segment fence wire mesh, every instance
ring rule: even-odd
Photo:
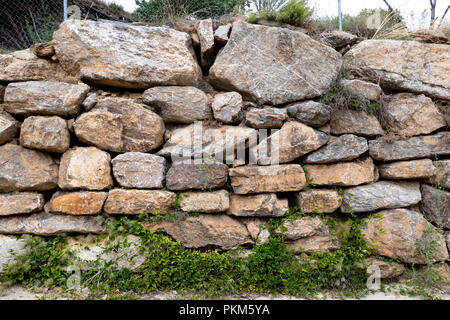
[[[167,24],[177,19],[192,20],[211,18],[217,18],[231,12],[244,3],[246,0],[136,0],[137,9],[131,13],[124,10],[121,6],[114,3],[106,3],[101,0],[68,0],[68,17],[74,19],[108,20],[119,21],[128,23],[139,22],[157,25]],[[64,19],[64,11],[63,0],[0,0],[0,52],[11,51],[27,48],[34,43],[50,41],[53,33]]]

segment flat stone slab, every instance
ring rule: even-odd
[[[274,217],[278,217],[286,215],[289,211],[288,199],[278,199],[277,195],[273,193],[269,194],[262,194],[245,196],[241,195],[230,195],[230,208],[228,209],[227,214],[236,216],[245,217],[252,216],[259,217],[270,216]]]
[[[305,213],[331,213],[337,210],[341,206],[342,202],[342,196],[338,192],[334,190],[320,189],[313,189],[309,190],[305,190],[295,194],[295,202],[298,207]]]
[[[168,171],[166,177],[166,185],[167,189],[172,190],[206,189],[211,188],[218,188],[222,187],[226,184],[228,177],[228,167],[222,163],[214,163],[207,162],[199,164],[175,163]]]
[[[108,195],[108,192],[92,192],[82,191],[80,192],[58,192],[53,195],[49,203],[49,211],[53,213],[61,213],[75,215],[91,215],[98,214],[102,211],[103,205]]]
[[[422,159],[420,160],[402,161],[379,165],[378,167],[381,178],[392,179],[420,179],[433,177],[437,172],[437,168],[433,164],[433,162],[429,159]]]
[[[204,213],[214,213],[223,212],[227,211],[230,206],[230,197],[228,191],[224,190],[221,190],[213,192],[187,192],[181,194],[180,203],[180,209],[185,212]]]
[[[44,196],[42,194],[33,192],[16,192],[14,193],[0,194],[0,216],[3,216],[19,214],[25,214],[40,211],[43,209],[45,202]]]

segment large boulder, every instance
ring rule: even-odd
[[[154,87],[145,91],[143,95],[143,102],[153,107],[166,123],[192,123],[196,121],[208,120],[208,119],[212,118],[211,108],[208,96],[202,91],[194,87],[165,86],[167,87]]]
[[[360,111],[356,110],[347,109],[345,110],[338,110],[332,113],[330,124],[330,132],[335,135],[348,134],[353,134],[369,138],[383,135],[384,133],[383,129],[380,124],[377,118],[373,115],[369,114],[364,111]]]
[[[362,159],[356,160],[353,162],[345,162],[333,164],[313,165],[305,165],[304,167],[307,179],[313,184],[317,185],[338,186],[355,186],[368,183],[371,183],[378,180],[378,172],[370,156]]]
[[[200,164],[190,163],[175,163],[168,171],[166,177],[166,185],[167,189],[172,190],[206,189],[211,188],[218,188],[222,187],[226,184],[228,177],[228,166],[222,163],[206,162]]]
[[[400,90],[419,93],[423,93],[429,96],[446,100],[450,100],[450,84],[448,80],[448,69],[447,67],[450,63],[450,49],[448,45],[438,44],[428,44],[412,41],[374,40],[368,40],[360,43],[351,49],[345,56],[345,66],[347,70],[364,76],[376,82],[380,82],[381,86],[389,89]]]
[[[320,149],[306,156],[303,163],[329,163],[341,161],[346,161],[353,160],[364,154],[368,151],[368,144],[365,138],[356,136],[351,134],[346,134],[336,138],[330,140],[327,145],[324,146]]]
[[[108,153],[94,147],[76,147],[71,149],[70,149],[62,155],[59,170],[59,179],[58,184],[61,189],[66,190],[80,189],[95,190],[100,190],[112,188],[113,182],[110,165],[111,158]]]
[[[276,28],[259,25],[252,25],[238,19],[233,25],[230,39],[225,47],[218,55],[209,73],[211,82],[217,87],[227,90],[240,92],[247,99],[256,101],[261,104],[267,103],[274,105],[303,100],[320,96],[325,93],[328,88],[338,75],[342,62],[341,55],[331,48],[318,42],[301,32],[292,31],[284,28]]]
[[[271,163],[288,163],[310,152],[318,149],[327,143],[330,137],[326,134],[320,131],[314,129],[299,122],[293,121],[285,123],[281,129],[259,143],[257,147],[252,149],[251,151],[258,160],[258,164],[263,165],[267,165]]]
[[[43,209],[45,202],[44,196],[42,194],[33,192],[16,192],[14,193],[0,194],[0,216],[12,215],[19,214],[25,214],[40,211]]]
[[[48,154],[39,151],[27,149],[17,145],[7,144],[0,147],[0,192],[17,191],[26,191],[30,190],[43,191],[51,190],[57,187],[58,177],[58,165],[54,159]]]
[[[109,191],[107,199],[104,205],[104,211],[109,214],[120,214],[135,215],[143,213],[154,213],[159,212],[163,213],[169,211],[176,196],[173,192],[158,190],[136,190],[114,189]]]
[[[69,75],[61,68],[60,64],[46,59],[39,59],[29,48],[24,50],[18,51],[6,54],[0,54],[0,82],[12,82],[35,81],[57,81],[73,83],[77,83],[78,79]]]
[[[38,115],[54,115],[68,118],[76,116],[81,110],[81,104],[86,97],[89,90],[88,86],[84,84],[72,84],[60,82],[42,81],[30,81],[28,82],[12,83],[7,86],[4,99],[4,106],[5,110],[12,114],[23,116]]]
[[[250,216],[262,217],[260,216],[269,216],[278,217],[283,216],[289,212],[289,207],[287,199],[278,199],[277,195],[273,193],[269,194],[262,194],[245,196],[241,195],[234,195],[234,194],[230,196],[230,207],[226,213],[230,215],[245,217]]]
[[[382,110],[383,116],[383,126],[388,132],[401,135],[405,137],[432,133],[434,131],[447,125],[444,117],[439,111],[431,99],[423,95],[416,95],[408,93],[401,93],[389,97],[384,105]]]
[[[373,140],[369,141],[369,155],[376,160],[383,161],[407,160],[419,158],[434,158],[436,155],[441,156],[450,155],[450,132],[441,132],[430,136],[421,136],[402,139],[393,141],[389,141],[382,139]]]
[[[380,209],[389,209],[407,207],[419,203],[421,200],[420,184],[417,182],[404,182],[380,181],[375,183],[351,188],[344,190],[343,203],[341,207],[341,212],[371,212]]]
[[[415,179],[428,178],[434,176],[437,172],[437,170],[433,163],[430,159],[420,159],[422,160],[402,161],[396,162],[379,165],[378,167],[381,178],[392,179]]]
[[[163,138],[165,127],[163,120],[159,115],[146,108],[146,106],[135,102],[131,99],[125,98],[116,98],[112,97],[100,100],[92,110],[79,116],[74,123],[74,127],[75,133],[78,139],[83,142],[105,150],[116,152],[148,152],[160,146],[163,142]]]
[[[143,188],[147,189],[164,188],[165,174],[167,170],[167,162],[165,158],[156,155],[136,152],[131,152],[119,155],[111,161],[114,176],[120,186],[127,188]]]
[[[3,107],[0,106],[0,145],[8,142],[15,138],[18,135],[20,127],[20,123],[15,119],[8,113],[4,111]]]
[[[253,244],[247,229],[242,223],[226,215],[210,215],[207,214],[196,217],[186,217],[172,221],[164,221],[161,223],[157,223],[149,226],[149,229],[153,231],[161,230],[168,234],[176,240],[181,242],[182,245],[188,248],[218,248],[223,250],[227,250],[241,246]]]
[[[180,199],[180,209],[185,212],[204,213],[210,213],[225,212],[230,206],[230,199],[228,191],[224,190],[218,190],[220,191],[208,192],[190,192],[182,193]]]
[[[46,213],[37,213],[27,216],[18,216],[4,217],[0,218],[0,234],[30,234],[46,236],[50,236],[67,233],[76,233],[99,234],[105,232],[106,228],[101,217],[79,216],[66,215]]]
[[[36,116],[32,116],[25,119],[21,127],[20,134],[20,144],[27,148],[35,149],[47,152],[62,153],[69,149],[70,145],[70,132],[69,132],[66,120],[56,116],[50,117]]]
[[[58,192],[53,195],[49,203],[48,211],[55,213],[60,213],[74,215],[91,215],[100,213],[103,207],[105,201],[108,194],[107,192],[98,192],[82,191],[80,192]]]
[[[267,193],[282,192],[299,191],[305,187],[306,183],[305,173],[300,165],[296,164],[290,164],[286,165],[266,166],[244,166],[230,169],[231,184],[235,194]]]
[[[342,202],[342,196],[336,190],[322,189],[310,189],[295,194],[295,202],[301,211],[305,213],[331,213],[337,210],[341,206]]]
[[[422,200],[420,206],[421,211],[423,212],[427,220],[440,227],[444,227],[446,229],[450,229],[450,193],[424,184],[421,186]]]
[[[185,127],[177,128],[171,132],[171,137],[157,154],[164,157],[169,157],[173,160],[190,159],[194,157],[198,158],[214,158],[219,160],[226,159],[228,163],[232,163],[236,158],[237,150],[244,151],[250,140],[256,141],[257,137],[256,130],[248,127],[227,126],[213,127],[209,127],[200,123],[195,123]]]
[[[386,210],[379,212],[375,216],[365,219],[364,223],[361,228],[362,234],[374,252],[380,255],[395,259],[399,259],[407,263],[425,264],[429,262],[436,262],[448,259],[449,255],[446,246],[444,236],[423,217],[423,215],[417,212],[405,209],[396,209],[392,210]]]
[[[100,21],[69,19],[63,23],[53,36],[55,51],[59,61],[64,70],[82,80],[100,85],[104,85],[129,88],[147,88],[160,85],[176,85],[185,86],[198,84],[201,75],[201,71],[194,57],[191,40],[188,34],[164,27],[137,26],[123,23]]]

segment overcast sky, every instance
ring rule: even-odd
[[[396,9],[400,10],[401,14],[405,17],[409,28],[414,29],[420,27],[425,27],[429,24],[430,16],[430,9],[429,0],[389,0],[388,2]],[[342,0],[342,10],[344,14],[350,14],[355,15],[365,8],[387,8],[383,1],[384,0]],[[337,0],[308,0],[310,6],[314,8],[316,17],[333,16],[337,16]],[[106,2],[114,2],[123,6],[127,11],[132,12],[136,7],[135,0],[103,0]],[[450,0],[437,0],[437,9],[436,7],[437,17],[440,19],[445,10],[450,3]],[[445,21],[450,22],[450,11],[446,17]]]

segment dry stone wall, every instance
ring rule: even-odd
[[[177,219],[147,226],[151,230],[161,230],[189,248],[217,248],[221,250],[253,246],[267,240],[267,218],[286,216],[293,205],[313,216],[286,221],[283,230],[288,246],[298,253],[327,252],[340,248],[339,240],[318,213],[330,216],[378,212],[382,219],[368,218],[361,231],[370,243],[380,226],[386,231],[378,236],[375,247],[378,254],[408,263],[425,263],[418,249],[431,233],[437,240],[435,262],[449,258],[450,210],[450,135],[448,131],[450,94],[450,46],[404,41],[357,40],[348,42],[345,34],[320,42],[299,31],[251,24],[238,20],[231,24],[219,26],[210,20],[199,21],[192,35],[164,27],[154,27],[95,21],[67,20],[55,33],[50,44],[52,56],[37,58],[30,49],[0,56],[0,248],[0,265],[10,260],[9,249],[22,250],[24,243],[11,235],[100,234],[106,231],[100,214],[115,216],[178,211]],[[353,76],[340,81],[342,86],[370,101],[383,103],[378,117],[361,110],[337,110],[320,99],[338,79],[342,66]],[[344,56],[336,50],[343,42],[353,46]]]

